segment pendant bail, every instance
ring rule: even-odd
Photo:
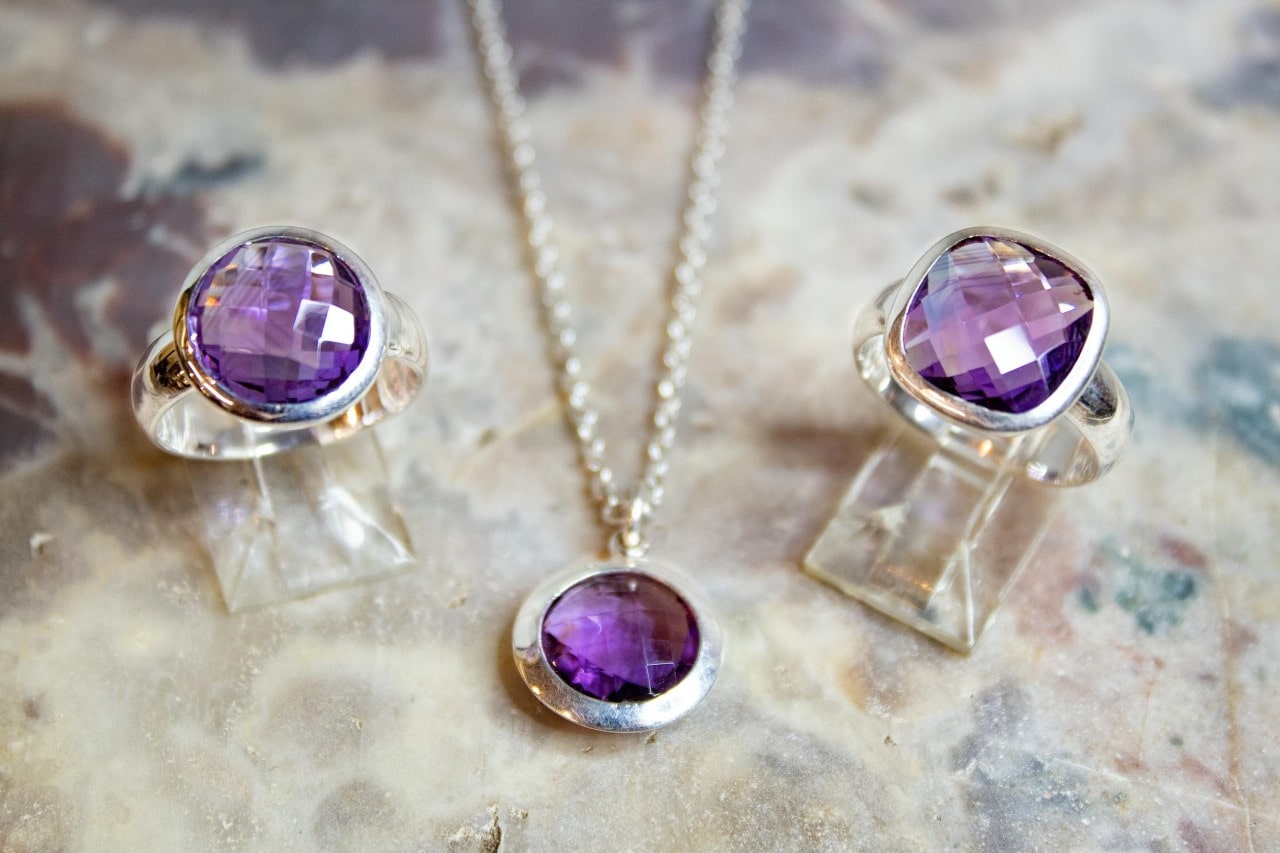
[[[626,513],[616,522],[617,528],[610,540],[610,552],[620,559],[638,559],[644,556],[649,546],[649,539],[642,531],[642,525],[647,519],[652,509],[651,505],[641,494],[633,494],[627,504]]]

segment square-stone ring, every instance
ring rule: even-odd
[[[265,227],[238,234],[214,247],[190,272],[180,293],[171,328],[151,344],[132,376],[132,404],[138,422],[154,443],[171,454],[200,459],[243,459],[259,457],[310,443],[325,444],[348,436],[405,408],[424,382],[428,365],[422,329],[407,304],[382,290],[368,267],[346,246],[316,231],[295,227]]]
[[[1084,484],[1104,474],[1119,458],[1132,434],[1132,411],[1125,390],[1102,358],[1109,322],[1109,306],[1101,283],[1085,266],[1066,252],[1027,234],[992,226],[960,230],[940,240],[920,259],[903,280],[887,288],[858,318],[853,352],[862,378],[912,424],[934,436],[941,445],[986,466],[1009,466],[1036,481],[1065,486]]]

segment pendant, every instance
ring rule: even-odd
[[[588,728],[610,732],[638,732],[660,728],[683,716],[705,697],[717,677],[722,657],[722,635],[716,622],[708,616],[702,597],[692,593],[680,573],[667,565],[642,558],[623,558],[606,561],[589,560],[549,579],[531,593],[519,611],[513,629],[513,648],[516,665],[527,686],[544,705],[565,719]]]

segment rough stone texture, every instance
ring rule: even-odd
[[[0,847],[46,849],[576,849],[584,839],[623,838],[635,849],[1277,849],[1280,845],[1279,667],[1280,327],[1274,292],[1280,234],[1280,12],[1254,0],[1025,3],[1016,15],[991,0],[755,4],[679,446],[653,554],[696,572],[728,634],[722,676],[702,708],[653,737],[594,735],[558,721],[525,692],[509,661],[508,624],[528,589],[602,543],[553,400],[536,313],[457,6],[388,3],[361,25],[255,28],[247,4],[48,3],[8,2],[0,16],[0,453]],[[887,409],[859,384],[849,352],[852,316],[942,234],[984,221],[1039,234],[1088,260],[1108,284],[1114,319],[1108,356],[1134,395],[1140,427],[1131,453],[1104,482],[1073,492],[1046,545],[970,658],[960,658],[814,582],[796,568],[850,479],[889,423]],[[305,224],[341,238],[423,316],[433,351],[433,379],[415,408],[377,428],[423,568],[395,579],[243,616],[227,616],[202,547],[183,463],[163,457],[138,434],[127,408],[127,378],[152,322],[166,320],[185,268],[222,235],[280,221]],[[691,111],[687,70],[696,40],[679,38],[688,3],[554,5],[584,18],[516,31],[518,59],[542,70],[530,112],[582,316],[582,338],[622,476],[637,468],[644,397],[658,340],[659,272],[669,260]],[[265,32],[308,39],[263,58]],[[421,51],[405,49],[404,34],[421,25]]]

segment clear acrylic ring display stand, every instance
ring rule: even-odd
[[[391,498],[384,456],[373,430],[365,430],[345,440],[326,445],[311,444],[248,460],[190,461],[185,464],[203,523],[205,538],[228,610],[235,612],[303,597],[334,587],[375,579],[407,568],[416,561],[405,526]]]
[[[834,517],[804,560],[804,570],[851,596],[960,652],[971,651],[1020,570],[1028,563],[1052,516],[1061,490],[1025,477],[1014,447],[999,467],[904,424],[869,456],[840,503]]]

